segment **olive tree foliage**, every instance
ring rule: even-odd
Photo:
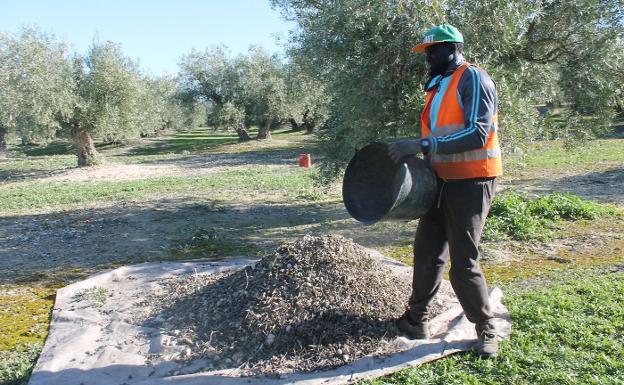
[[[270,129],[272,124],[287,117],[289,103],[285,78],[285,69],[284,65],[278,56],[269,54],[260,47],[251,47],[247,55],[239,55],[234,62],[235,67],[239,75],[241,103],[244,109],[247,123],[259,126],[257,139],[271,139]]]
[[[19,35],[15,36],[0,32],[0,151],[6,150],[6,139],[8,135],[21,138],[23,143],[44,142],[53,138],[59,126],[57,119],[58,114],[70,111],[72,102],[71,69],[68,60],[68,51],[65,45],[56,41],[53,36],[42,33],[35,29],[23,29]]]
[[[234,67],[233,60],[229,57],[226,46],[218,46],[201,51],[193,50],[182,58],[180,62],[180,86],[183,91],[187,105],[197,105],[203,103],[209,106],[208,124],[219,128],[232,129],[236,131],[241,141],[250,139],[245,126],[244,115],[240,101],[239,75]]]
[[[297,22],[298,27],[291,36],[290,51],[312,78],[323,80],[332,97],[330,118],[320,136],[326,159],[321,165],[322,174],[329,179],[338,176],[355,149],[375,140],[392,140],[395,136],[419,136],[419,113],[424,103],[423,84],[428,80],[423,55],[410,52],[410,48],[419,42],[430,27],[443,23],[453,24],[464,34],[466,59],[485,68],[496,82],[499,95],[500,132],[503,146],[509,148],[537,138],[588,136],[598,128],[607,126],[616,105],[621,102],[621,82],[615,80],[622,71],[622,2],[615,0],[522,0],[511,2],[504,0],[435,0],[419,1],[397,0],[346,0],[338,2],[329,0],[272,0],[272,5],[281,10],[284,17]],[[541,114],[537,111],[539,105],[553,105],[562,107]],[[549,118],[553,111],[562,114],[563,122]]]
[[[252,47],[247,54],[231,58],[225,47],[213,47],[202,52],[194,50],[183,58],[180,64],[181,70],[181,87],[191,96],[210,105],[209,123],[216,126],[236,130],[241,141],[250,139],[246,129],[251,125],[259,125],[258,139],[270,139],[270,128],[272,124],[287,117],[289,99],[286,85],[284,65],[278,57],[269,54],[259,47]]]
[[[211,115],[212,116],[212,120],[217,126],[233,128],[237,131],[240,141],[246,141],[251,139],[247,132],[245,124],[245,112],[243,108],[237,106],[232,102],[228,101],[216,108]]]
[[[177,86],[177,78],[166,75],[161,77],[143,76],[139,84],[139,90],[136,101],[136,120],[135,124],[141,137],[146,137],[155,136],[166,130],[181,130],[188,124],[193,125],[185,115],[190,112],[189,109],[195,106],[185,106]]]
[[[73,61],[73,73],[74,101],[72,111],[61,118],[65,128],[72,137],[77,153],[79,166],[85,166],[97,163],[99,159],[99,155],[93,144],[93,137],[98,136],[110,141],[119,141],[126,138],[140,136],[140,124],[145,122],[145,117],[136,113],[141,107],[142,80],[137,65],[131,60],[124,56],[119,45],[111,42],[93,43],[85,57],[76,56]]]
[[[618,75],[622,75],[624,54],[622,40],[624,29],[624,2],[618,0],[548,1],[523,0],[513,3],[515,12],[509,12],[509,4],[501,1],[472,1],[470,7],[452,8],[448,18],[464,31],[472,56],[490,71],[502,90],[501,107],[501,116],[513,125],[503,126],[503,138],[507,137],[509,143],[521,143],[531,139],[563,138],[569,144],[594,136],[609,129],[617,106],[622,100],[622,86]],[[494,18],[485,25],[486,29],[479,29],[480,15],[489,10]],[[535,106],[544,103],[556,108],[545,109],[542,115],[538,115]],[[487,42],[486,35],[498,37]],[[555,119],[549,119],[554,114],[562,115]]]
[[[297,131],[303,128],[310,134],[317,131],[318,127],[324,124],[329,116],[330,110],[331,95],[327,89],[324,82],[311,76],[295,59],[286,66],[286,77],[287,97],[289,101],[287,106],[288,110],[287,114],[288,118],[291,123],[293,130]]]

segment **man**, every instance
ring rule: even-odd
[[[414,243],[413,288],[407,311],[397,322],[398,329],[410,338],[425,339],[430,337],[427,321],[430,302],[438,290],[448,255],[451,260],[450,281],[468,320],[475,324],[478,337],[476,352],[483,357],[495,357],[498,350],[498,343],[485,280],[480,268],[478,247],[482,231],[496,188],[496,177],[502,173],[501,154],[497,137],[497,112],[498,100],[494,83],[483,69],[465,62],[463,55],[463,35],[452,25],[440,25],[427,32],[422,43],[411,49],[416,52],[425,52],[430,78],[426,87],[426,103],[421,115],[422,139],[398,141],[390,145],[389,154],[396,163],[406,156],[422,152],[430,161],[438,177],[438,190],[435,205],[419,221]]]

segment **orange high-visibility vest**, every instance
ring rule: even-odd
[[[431,155],[432,165],[438,176],[443,179],[463,179],[498,176],[502,174],[501,153],[497,136],[498,116],[497,111],[495,111],[487,140],[484,146],[477,149],[454,154],[439,154],[435,153]],[[451,79],[440,105],[435,132],[431,133],[430,122],[430,111],[435,89],[427,92],[425,107],[421,114],[422,137],[435,137],[451,135],[465,129],[464,112],[458,97],[458,85],[464,71],[473,64],[464,63],[451,75]]]

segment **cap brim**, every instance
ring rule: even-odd
[[[432,45],[433,45],[441,43],[442,42],[430,42],[428,43],[422,43],[415,46],[411,49],[412,52],[416,52],[421,53],[425,52],[426,48]]]

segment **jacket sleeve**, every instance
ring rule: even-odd
[[[432,153],[450,154],[468,151],[483,147],[486,142],[493,123],[492,119],[498,104],[498,100],[494,83],[484,70],[471,66],[463,73],[458,86],[459,99],[463,108],[465,125],[464,129],[451,135],[432,138]]]

